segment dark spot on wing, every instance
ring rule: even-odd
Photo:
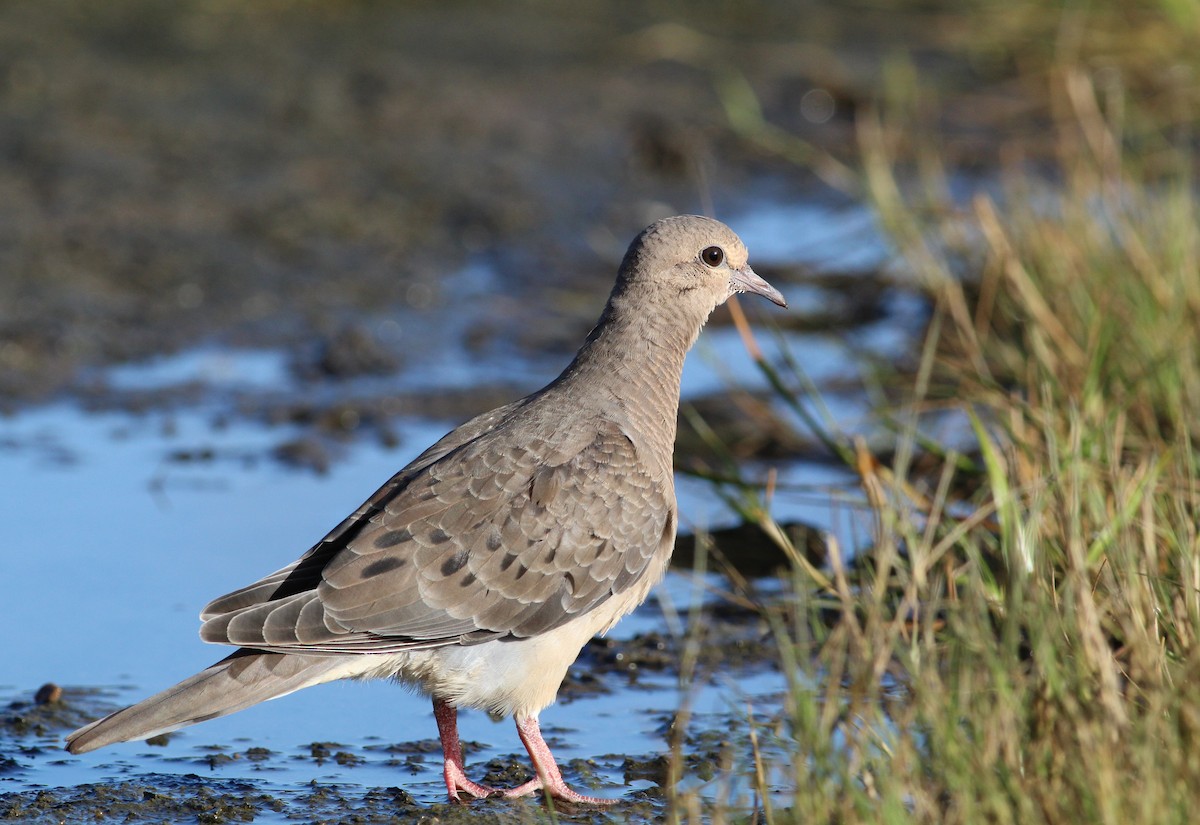
[[[460,586],[465,588],[473,584],[476,580],[476,576],[472,573],[468,573],[460,582]]]
[[[407,529],[402,529],[398,530],[392,530],[384,533],[375,538],[374,542],[374,546],[378,548],[389,548],[408,541],[412,539],[412,533]]]
[[[440,528],[436,528],[429,533],[429,541],[436,546],[447,542],[451,539],[450,535]]]
[[[516,554],[510,553],[506,553],[505,557],[502,560],[500,566],[501,571],[505,571],[515,562],[518,557]]]
[[[366,566],[361,573],[361,578],[366,579],[375,576],[403,567],[406,563],[404,559],[391,556],[376,561]]]
[[[498,532],[493,532],[487,537],[486,546],[489,551],[496,551],[500,549],[502,545],[502,539]]]
[[[445,561],[441,568],[441,573],[445,576],[450,576],[457,572],[467,564],[468,556],[468,552],[464,550],[456,553]]]

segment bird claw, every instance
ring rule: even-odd
[[[455,803],[466,804],[473,800],[507,796],[504,790],[490,787],[471,782],[455,786],[449,793],[450,800]],[[463,798],[461,794],[465,795],[470,798]]]
[[[447,778],[448,788],[453,780],[453,786],[449,795],[452,802],[460,804],[468,804],[473,800],[491,798],[514,799],[526,797],[541,791],[558,802],[563,803],[594,806],[608,806],[616,803],[620,800],[583,795],[579,793],[562,781],[552,784],[548,789],[543,783],[541,779],[535,778],[516,787],[507,789],[497,788],[477,783],[463,777]]]
[[[503,796],[505,792],[501,789],[474,782],[467,778],[459,765],[452,762],[445,762],[444,775],[450,800],[456,803],[465,804],[470,801],[461,797],[460,792],[464,793],[474,799],[482,799]]]
[[[502,794],[504,798],[509,799],[521,798],[532,794],[542,789],[542,783],[540,779],[534,778],[514,788],[504,790]]]
[[[580,794],[564,782],[560,782],[547,787],[542,784],[540,780],[534,780],[517,788],[504,792],[504,798],[514,798],[527,795],[541,789],[546,796],[553,798],[554,802],[590,806],[609,806],[618,803],[620,799],[604,798]],[[527,788],[531,783],[533,787]]]

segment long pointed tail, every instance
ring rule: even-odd
[[[309,656],[240,649],[231,655],[170,688],[77,730],[67,737],[67,750],[73,753],[83,753],[114,743],[148,738],[199,722],[233,713],[263,701],[290,693],[305,687],[338,678],[337,670],[346,666],[342,657]]]

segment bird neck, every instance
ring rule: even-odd
[[[680,394],[681,375],[686,354],[694,342],[706,317],[687,318],[685,309],[676,305],[669,311],[651,311],[644,305],[634,311],[626,311],[618,296],[614,296],[573,361],[559,379],[571,395],[590,396],[599,407],[621,417],[621,423],[637,434],[650,435],[664,448],[668,469],[674,444]]]

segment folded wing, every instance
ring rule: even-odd
[[[674,495],[640,465],[633,442],[614,424],[601,422],[578,447],[531,438],[495,437],[493,430],[436,455],[434,448],[395,477],[299,562],[213,603],[204,611],[203,639],[271,651],[317,653],[386,652],[534,635],[561,625],[630,589],[648,570],[654,558],[673,537]]]

